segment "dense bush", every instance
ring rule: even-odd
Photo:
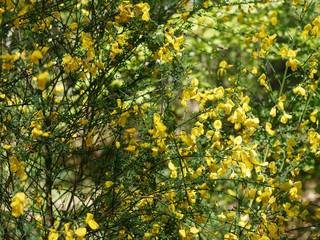
[[[213,1],[175,1],[61,0],[1,0],[0,5],[1,66],[0,71],[1,164],[0,177],[0,239],[248,239],[257,240],[280,239],[318,239],[320,211],[317,201],[313,202],[303,196],[303,183],[306,177],[316,177],[320,153],[318,67],[320,15],[315,1],[268,1],[227,0]]]

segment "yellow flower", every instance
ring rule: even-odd
[[[231,212],[227,214],[227,219],[228,221],[232,221],[233,217],[236,213],[237,212]]]
[[[307,39],[309,35],[309,32],[305,30],[304,30],[301,35],[301,36],[303,39]]]
[[[194,78],[191,82],[192,85],[194,86],[198,86],[199,82],[200,81],[196,78]]]
[[[43,131],[40,129],[36,127],[34,128],[33,129],[31,133],[32,136],[37,138],[39,136],[43,134]]]
[[[50,137],[51,133],[52,132],[46,132],[41,135],[45,137]]]
[[[299,50],[289,50],[287,54],[288,57],[292,57],[292,58],[296,57],[296,55],[298,51]]]
[[[301,181],[299,181],[294,183],[293,182],[293,187],[290,189],[289,194],[289,199],[292,201],[297,200],[295,199],[301,198],[302,190],[301,191],[302,185]]]
[[[37,78],[37,85],[39,90],[43,91],[45,89],[46,85],[46,79],[50,76],[48,72],[46,71],[44,72],[39,74]]]
[[[86,145],[89,147],[91,147],[93,143],[93,138],[97,132],[97,131],[93,129],[94,130],[92,130],[88,133],[86,141]]]
[[[232,233],[229,233],[224,235],[224,240],[233,240],[231,239],[237,240],[238,239],[237,236]]]
[[[256,72],[258,72],[256,67],[252,67],[251,73],[254,75],[258,73]]]
[[[186,233],[184,229],[180,229],[179,232],[180,237],[182,238],[186,238]]]
[[[262,175],[258,175],[257,178],[257,182],[259,183],[263,183],[265,181],[265,177]]]
[[[106,181],[105,184],[107,188],[109,188],[115,184],[111,181]]]
[[[199,233],[199,229],[195,228],[196,227],[192,227],[191,226],[190,231],[192,234],[196,234]]]
[[[63,92],[64,90],[64,86],[62,82],[58,82],[55,87],[54,92],[55,94],[59,94]]]
[[[319,36],[320,32],[319,31],[319,27],[318,26],[314,26],[311,31],[311,32],[313,35],[314,36]]]
[[[275,11],[271,12],[272,13],[268,16],[271,18],[271,23],[273,26],[277,25],[277,12],[273,12]]]
[[[82,47],[85,49],[90,49],[93,44],[92,38],[91,36],[86,34],[85,32],[81,32]]]
[[[157,129],[161,132],[165,132],[167,128],[162,122],[160,122],[161,117],[160,116],[158,113],[154,113],[154,124],[155,124]]]
[[[288,53],[288,50],[284,44],[282,44],[282,48],[280,49],[280,53],[282,57],[283,60],[287,55]]]
[[[316,109],[310,114],[310,118],[311,122],[315,123],[317,120],[316,116],[318,112],[318,109]]]
[[[300,86],[302,85],[300,85],[295,88],[293,90],[294,93],[298,93],[299,95],[304,96],[306,94],[306,90],[305,89]]]
[[[9,150],[12,146],[10,145],[5,145],[4,148],[5,150]]]
[[[139,9],[143,12],[142,18],[144,21],[148,21],[150,20],[150,16],[149,13],[150,7],[148,3],[138,3],[140,4],[136,4],[135,7]]]
[[[74,22],[70,24],[69,27],[71,30],[72,31],[78,28],[78,24],[75,22]]]
[[[71,227],[69,226],[73,223],[71,222],[67,222],[69,223],[64,224],[64,230],[65,228],[64,232],[66,237],[66,240],[72,240],[73,238],[72,239],[73,234],[73,230],[69,228]]]
[[[221,85],[219,88],[215,88],[214,90],[214,94],[217,99],[221,99],[224,94],[224,89]]]
[[[252,38],[248,37],[244,40],[244,44],[247,46],[249,45],[251,39]]]
[[[249,193],[248,195],[250,199],[254,199],[256,194],[256,190],[252,188],[250,188]]]
[[[119,238],[122,239],[123,239],[125,235],[125,231],[126,230],[123,229],[119,230]]]
[[[78,65],[78,63],[70,54],[66,54],[63,58],[62,60],[63,60],[65,70],[68,72],[72,71],[77,69]]]
[[[242,137],[241,136],[237,136],[234,140],[234,144],[239,145],[241,145],[242,141]]]
[[[127,147],[123,149],[129,152],[134,152],[136,150],[136,146],[132,145],[130,145]]]
[[[273,107],[270,111],[269,115],[270,113],[270,116],[275,117],[276,115],[276,107]]]
[[[75,232],[75,236],[76,235],[78,240],[82,240],[85,235],[86,235],[87,231],[87,229],[82,227],[83,228],[77,228]]]
[[[51,228],[50,231],[48,238],[48,240],[58,240],[59,236],[59,234],[56,230]]]
[[[230,100],[228,100],[224,107],[225,107],[225,114],[229,115],[231,113],[233,106],[234,108],[234,103]]]
[[[15,172],[17,171],[19,164],[19,163],[18,159],[14,156],[10,157],[9,161],[10,167],[10,171],[14,173]]]
[[[268,122],[267,121],[265,128],[266,132],[271,136],[275,135],[274,134],[274,131],[270,128],[272,128],[272,124]]]
[[[288,120],[292,118],[292,116],[288,114],[285,112],[284,112],[283,116],[282,116],[280,121],[285,124],[285,122],[286,124]]]
[[[119,120],[118,119],[118,124],[122,127],[124,127],[126,123],[127,119],[129,116],[130,115],[128,111],[127,111],[123,113],[122,113]]]
[[[262,85],[265,85],[266,77],[266,75],[264,73],[259,77],[260,85],[264,86]]]
[[[64,59],[62,59],[64,64],[70,63],[73,59],[71,55],[70,54],[66,54],[63,58]]]
[[[299,5],[299,0],[293,0],[292,3],[297,9]]]
[[[291,57],[286,63],[287,68],[288,67],[292,67],[291,68],[292,71],[296,71],[297,69],[297,65],[299,61],[298,60]]]
[[[10,205],[12,209],[12,216],[17,217],[23,215],[23,208],[25,204],[26,198],[25,193],[21,192],[18,192],[12,199],[12,203]]]
[[[274,174],[276,173],[275,162],[273,161],[269,163],[269,167],[271,172]]]
[[[39,64],[39,59],[42,59],[43,57],[42,53],[38,50],[36,50],[30,55],[30,59],[33,63],[38,64]]]
[[[231,68],[233,65],[228,64],[227,62],[223,60],[223,62],[222,60],[219,64],[219,66],[220,67],[217,72],[218,77],[219,75],[222,76],[224,76],[222,75],[227,72],[226,71],[225,69],[227,68]]]
[[[224,60],[220,62],[219,65],[220,68],[227,68],[228,65],[226,61],[225,62]]]
[[[216,130],[219,130],[222,126],[222,122],[219,120],[215,120],[213,125]]]
[[[249,229],[251,226],[252,225],[248,224],[249,220],[249,215],[247,214],[240,216],[239,223],[238,225],[241,227]]]
[[[126,129],[125,131],[130,134],[132,134],[137,130],[134,128],[129,128],[131,129]]]
[[[86,220],[85,220],[87,224],[88,224],[90,228],[94,230],[99,228],[99,226],[97,222],[93,220],[94,215],[90,213],[87,213]]]
[[[187,20],[187,18],[190,13],[191,12],[184,12],[182,15],[184,21],[186,22]]]
[[[176,168],[174,164],[170,161],[168,164],[168,168],[172,171],[176,170]]]

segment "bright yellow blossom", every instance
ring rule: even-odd
[[[87,213],[85,221],[86,221],[86,225],[87,223],[91,229],[95,230],[99,228],[99,226],[97,222],[93,220],[94,215],[90,213]]]
[[[50,76],[48,72],[46,71],[44,72],[39,74],[37,78],[37,83],[38,89],[42,91],[44,90],[46,86],[47,78]]]
[[[75,236],[76,235],[78,240],[82,240],[85,235],[86,235],[87,231],[87,229],[82,227],[81,228],[77,228],[75,232]]]
[[[18,192],[12,199],[10,206],[12,208],[11,212],[13,217],[18,217],[22,215],[23,215],[23,208],[25,205],[26,198],[25,193],[21,192]]]

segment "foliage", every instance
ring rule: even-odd
[[[211,1],[195,0],[172,1],[68,0],[1,0],[0,5],[1,66],[0,71],[1,164],[0,177],[0,235],[2,239],[248,239],[256,240],[314,238],[319,237],[320,209],[316,202],[308,201],[303,194],[303,177],[319,166],[320,145],[319,120],[318,58],[320,18],[319,9],[315,1],[268,1],[229,0]]]

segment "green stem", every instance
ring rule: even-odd
[[[284,165],[286,161],[286,154],[284,151],[284,156],[283,161],[280,168],[279,172],[281,173],[283,169]]]
[[[305,105],[302,115],[300,116],[299,123],[299,127],[300,127],[303,117],[304,116],[308,106],[312,97],[312,93],[308,95],[310,96],[309,97]]]
[[[302,115],[300,116],[299,123],[299,128],[301,124],[301,123],[306,111],[309,104],[313,95],[313,92],[311,92],[310,91],[309,96],[304,109]],[[317,88],[318,84],[318,80],[316,83],[316,87],[314,88]]]
[[[279,96],[280,97],[281,97],[283,90],[286,78],[287,74],[288,66],[286,66],[283,78],[281,85]]]
[[[269,145],[267,145],[266,150],[264,157],[263,163],[266,162],[267,157],[269,149]]]

